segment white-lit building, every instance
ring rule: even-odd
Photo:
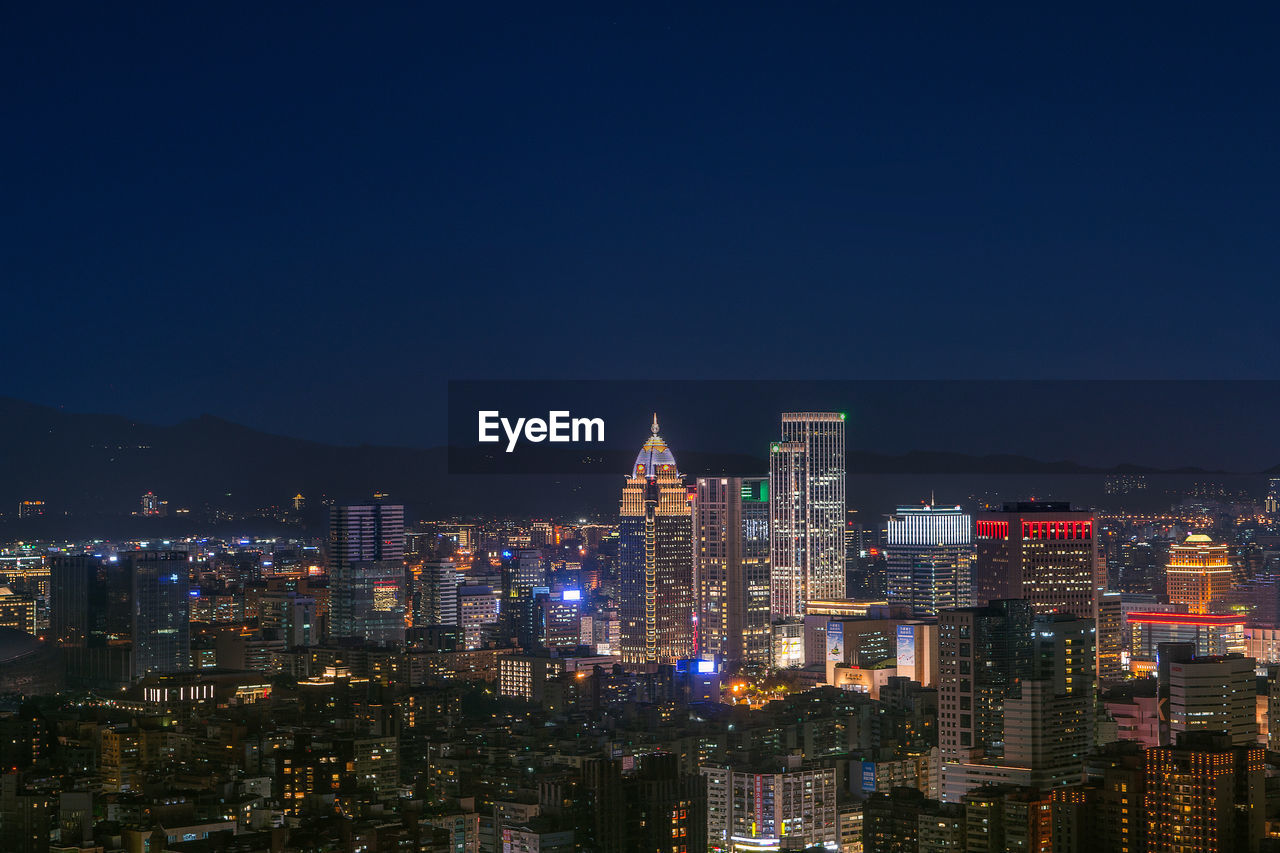
[[[834,768],[808,769],[802,767],[797,756],[789,756],[786,767],[754,768],[750,769],[716,765],[703,766],[702,773],[707,781],[707,814],[708,850],[714,853],[744,853],[748,851],[777,851],[783,849],[804,850],[817,845],[832,851],[840,850],[840,830],[838,814],[836,772]]]
[[[888,520],[886,526],[887,595],[890,603],[908,606],[914,616],[935,616],[940,609],[971,606],[971,569],[974,556],[972,517],[958,507],[923,506],[901,506]]]
[[[803,412],[782,414],[782,440],[771,445],[769,487],[770,515],[772,612],[775,619],[804,616],[810,600],[836,600],[845,598],[846,445],[844,413]]]

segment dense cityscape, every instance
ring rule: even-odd
[[[5,3],[0,31],[4,94],[0,477],[0,853],[1280,853],[1280,286],[1280,4],[468,3],[58,3]]]
[[[8,853],[144,851],[526,853],[530,851],[831,851],[877,853],[892,851],[1267,851],[1280,847],[1280,479],[1261,480],[1256,498],[1201,485],[1158,514],[1137,515],[1022,495],[971,506],[924,501],[863,520],[847,507],[846,414],[789,411],[768,451],[768,469],[731,477],[684,474],[655,414],[631,470],[620,477],[618,508],[592,519],[482,518],[413,519],[391,494],[328,507],[327,537],[8,543],[0,556],[0,848]],[[1105,485],[1117,498],[1149,486],[1142,475],[1115,475]],[[138,515],[163,517],[168,504],[151,491],[139,497]],[[17,514],[43,513],[42,501],[29,499]],[[309,498],[298,493],[285,503],[301,514]]]

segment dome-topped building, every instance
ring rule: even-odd
[[[639,452],[632,470],[632,477],[679,477],[675,459],[669,447],[659,434],[659,423],[655,412],[651,426],[651,435]]]
[[[621,656],[625,664],[654,665],[691,657],[695,651],[692,561],[692,512],[687,489],[670,448],[660,435],[656,413],[650,428],[651,434],[642,447],[624,486],[620,508],[618,557],[619,561],[621,634]]]

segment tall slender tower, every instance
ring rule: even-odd
[[[671,451],[660,435],[655,413],[649,438],[642,447],[624,486],[620,508],[619,541],[620,602],[622,658],[625,663],[644,665],[662,663],[690,657],[694,652],[693,520],[688,491]]]
[[[730,663],[747,663],[770,664],[772,641],[770,598],[768,479],[761,477],[698,477],[694,513],[699,651],[722,656]]]
[[[782,440],[770,446],[770,481],[772,608],[774,618],[791,618],[805,615],[809,601],[845,598],[845,519],[846,515],[845,422],[844,413],[782,413]]]
[[[328,553],[331,605],[331,634],[334,639],[372,645],[392,645],[403,643],[405,634],[404,507],[400,506],[374,504],[354,506],[336,506],[331,509]]]

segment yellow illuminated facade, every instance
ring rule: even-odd
[[[1200,534],[1191,534],[1183,543],[1172,545],[1170,549],[1170,558],[1166,572],[1166,588],[1170,603],[1185,605],[1190,614],[1207,614],[1212,601],[1222,598],[1230,589],[1232,581],[1232,569],[1226,545],[1215,543],[1207,536]]]

